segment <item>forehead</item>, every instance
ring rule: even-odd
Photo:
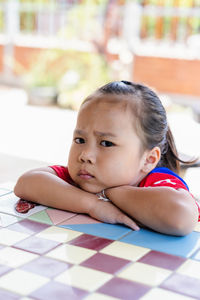
[[[135,97],[132,95],[114,94],[104,94],[98,91],[94,93],[87,98],[86,99],[83,103],[82,105],[84,105],[87,103],[97,103],[95,104],[102,103],[106,103],[116,105],[121,105],[123,106],[128,104],[129,103],[134,102],[133,98]]]
[[[103,110],[110,112],[120,110],[124,112],[131,112],[131,107],[134,106],[133,102],[136,102],[132,99],[132,97],[124,95],[115,95],[109,94],[101,95],[95,94],[91,97],[87,98],[85,102],[81,105],[80,111],[88,112],[89,111],[94,111],[92,112]]]
[[[130,118],[132,114],[131,115],[130,104],[126,101],[122,101],[118,95],[118,98],[111,96],[101,97],[93,98],[83,103],[79,111],[78,118],[78,119],[82,118],[81,119],[85,117],[89,119],[99,118],[100,117],[102,119],[111,118],[117,115],[118,115],[118,117],[122,118],[125,116]]]
[[[109,100],[101,98],[101,100],[93,99],[86,102],[82,105],[79,111],[75,132],[80,131],[85,133],[94,132],[109,133],[119,137],[120,136],[125,139],[130,138],[134,138],[138,135],[135,129],[135,120],[134,115],[131,111],[126,101],[111,101],[114,99],[109,99]]]

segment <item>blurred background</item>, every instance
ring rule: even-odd
[[[48,164],[66,164],[78,108],[87,95],[101,85],[112,80],[130,80],[144,83],[148,85],[158,93],[167,111],[170,125],[174,134],[179,152],[191,156],[200,156],[200,0],[37,0],[33,1],[19,0],[0,0],[0,155],[0,181],[15,180],[21,171],[30,168]],[[184,174],[195,194],[199,193],[198,183],[200,179],[200,173],[199,168],[188,168]]]

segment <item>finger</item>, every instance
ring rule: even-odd
[[[141,230],[140,229],[140,228],[132,219],[125,215],[121,215],[120,220],[121,218],[120,223],[121,223],[126,225],[135,231]]]

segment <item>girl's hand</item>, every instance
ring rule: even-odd
[[[100,221],[107,223],[115,224],[118,223],[123,224],[127,226],[136,231],[140,229],[134,221],[113,204],[110,202],[106,202],[102,200],[98,200],[89,212],[89,215],[94,218]]]

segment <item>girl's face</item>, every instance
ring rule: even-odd
[[[125,185],[130,185],[137,186],[138,184],[146,174],[142,170],[144,163],[145,152],[142,153],[142,148],[140,140],[134,129],[134,123],[133,116],[128,108],[119,103],[112,104],[102,98],[101,101],[91,100],[83,104],[79,112],[76,126],[69,156],[68,165],[69,173],[75,183],[83,190],[93,193],[97,193],[107,188]]]

